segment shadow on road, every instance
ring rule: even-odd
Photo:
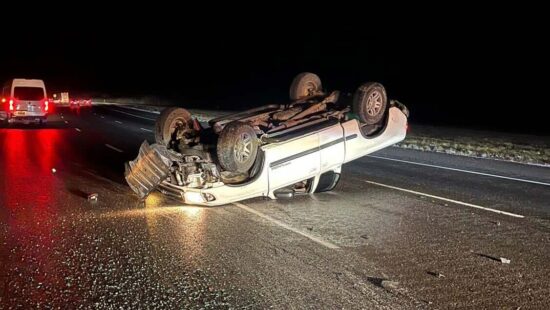
[[[382,283],[382,281],[386,280],[385,278],[371,277],[367,277],[367,280],[374,285],[378,287],[383,288]]]
[[[86,199],[88,198],[88,193],[85,192],[80,189],[72,187],[69,187],[68,190],[70,193],[78,197],[80,197]]]

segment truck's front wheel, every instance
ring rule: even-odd
[[[256,133],[253,127],[246,123],[236,121],[227,124],[221,132],[217,144],[217,154],[220,165],[226,170],[233,172],[247,173],[253,165],[255,161],[259,146],[259,142],[257,138]]]
[[[162,111],[160,115],[155,124],[155,141],[159,144],[170,148],[173,141],[176,137],[178,131],[183,130],[192,126],[192,121],[191,114],[186,110],[182,108],[167,108]]]

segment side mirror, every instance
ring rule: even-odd
[[[289,199],[294,197],[294,191],[290,189],[284,188],[282,189],[277,190],[274,192],[274,196],[278,199]]]

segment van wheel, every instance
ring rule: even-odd
[[[315,188],[315,193],[319,193],[323,192],[332,191],[336,186],[339,182],[340,178],[340,174],[332,171],[331,171],[323,173],[320,177],[320,179],[316,189]]]
[[[320,78],[316,74],[307,72],[304,72],[297,75],[292,82],[290,89],[290,99],[295,100],[314,95],[318,93],[322,92],[322,86]]]
[[[355,93],[353,101],[353,110],[362,122],[368,125],[373,125],[381,122],[388,108],[386,91],[382,84],[374,82],[369,82],[360,86]]]
[[[259,146],[259,142],[257,138],[256,133],[253,127],[246,123],[235,121],[226,125],[219,135],[217,146],[217,154],[220,165],[227,171],[245,173],[252,167],[255,161]]]
[[[186,109],[174,107],[164,109],[161,113],[155,124],[155,140],[158,144],[169,147],[172,141],[179,130],[182,129],[184,130],[192,126],[192,120],[191,115]]]

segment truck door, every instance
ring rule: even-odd
[[[269,187],[271,191],[287,186],[314,176],[319,173],[320,165],[319,138],[318,132],[309,135],[301,137],[297,139],[271,146],[266,152],[266,158],[269,163]]]
[[[333,126],[319,132],[320,154],[320,168],[321,172],[323,172],[334,169],[339,167],[343,164],[345,155],[345,149],[344,132],[342,127],[339,123]]]

